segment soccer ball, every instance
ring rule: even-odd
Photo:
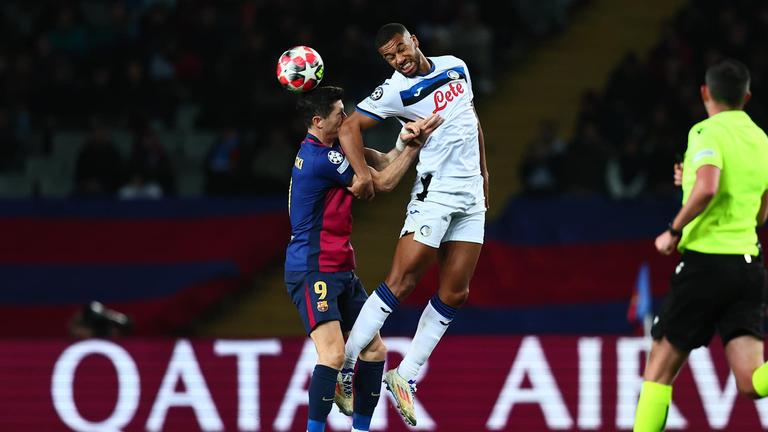
[[[296,46],[284,52],[278,59],[276,72],[278,80],[283,87],[292,92],[297,93],[303,93],[311,90],[318,86],[324,75],[324,66],[321,56],[313,49],[306,46]]]

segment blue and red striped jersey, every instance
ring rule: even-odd
[[[292,172],[291,185],[289,191],[289,212],[292,232],[286,253],[285,271],[316,271],[327,272],[350,271],[355,267],[354,252],[350,242],[352,223],[351,207],[353,195],[345,188],[351,184],[354,173],[344,155],[339,143],[328,146],[311,134],[307,134],[297,154]]]

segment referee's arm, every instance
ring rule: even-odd
[[[689,198],[678,213],[672,223],[672,227],[677,230],[680,230],[705,210],[719,189],[719,184],[721,169],[713,165],[702,165],[696,172],[696,179]]]
[[[766,220],[768,217],[768,190],[766,190],[762,197],[760,209],[757,215],[757,226],[760,227],[765,224]]]
[[[696,170],[696,179],[689,198],[680,210],[674,219],[669,229],[661,234],[656,238],[655,245],[658,251],[664,255],[668,255],[672,253],[680,239],[680,233],[685,225],[694,219],[705,210],[719,189],[720,172],[720,168],[713,165],[703,165]],[[677,233],[673,236],[673,231]]]

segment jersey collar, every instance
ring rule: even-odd
[[[433,61],[431,59],[427,58],[428,61],[430,65],[430,70],[427,72],[423,74],[416,74],[419,76],[423,77],[428,75],[434,72],[435,70],[435,65]]]
[[[323,147],[328,147],[320,141],[316,136],[308,132],[303,143],[307,143],[318,146]]]

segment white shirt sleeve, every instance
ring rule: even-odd
[[[363,114],[380,121],[390,117],[402,115],[404,109],[397,86],[392,85],[391,80],[387,80],[380,86],[375,89],[372,94],[362,101],[357,106],[357,110]]]

